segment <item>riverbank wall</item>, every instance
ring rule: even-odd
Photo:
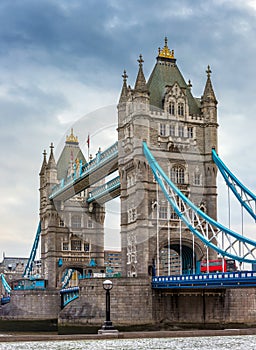
[[[111,317],[114,327],[121,331],[144,331],[186,329],[206,329],[245,328],[256,327],[256,288],[237,288],[229,289],[225,288],[196,290],[155,290],[151,288],[151,281],[149,277],[142,278],[112,278],[113,288],[111,292]],[[99,278],[79,280],[79,298],[73,301],[61,309],[60,292],[56,290],[34,291],[14,291],[11,296],[11,302],[0,307],[0,330],[13,329],[20,330],[21,326],[17,326],[22,320],[24,325],[23,330],[30,331],[30,325],[38,323],[38,327],[57,330],[60,334],[77,333],[95,333],[102,325],[105,319],[106,301],[105,291],[102,284],[104,279]]]

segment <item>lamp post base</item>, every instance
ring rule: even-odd
[[[105,321],[103,325],[102,324],[102,328],[98,330],[98,334],[115,334],[119,333],[119,331],[113,327],[112,322],[110,321]]]

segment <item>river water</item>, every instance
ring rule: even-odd
[[[236,336],[194,337],[178,338],[128,339],[102,340],[87,340],[65,341],[25,342],[16,342],[0,343],[0,350],[152,350],[156,349],[163,350],[165,349],[172,350],[224,350],[232,349],[233,350],[256,350],[256,335],[248,335],[246,336]]]

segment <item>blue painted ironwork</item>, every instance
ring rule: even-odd
[[[178,289],[185,288],[183,289],[212,288],[231,288],[252,287],[256,287],[256,271],[237,271],[235,272],[216,273],[200,274],[183,275],[171,276],[158,276],[152,277],[152,288],[157,289]]]
[[[54,186],[53,185],[52,192],[48,198],[53,199],[67,188],[69,187],[77,181],[87,176],[92,172],[99,168],[100,168],[106,163],[115,158],[117,158],[118,154],[118,142],[117,142],[111,146],[104,151],[102,152],[98,152],[95,158],[93,159],[88,163],[84,164],[80,164],[79,169],[76,169],[76,164],[74,170],[74,171],[72,175],[65,179],[62,179],[59,184],[58,184]]]
[[[65,288],[67,286],[69,282],[72,277],[74,270],[75,269],[66,269],[64,274],[62,278],[62,288]]]
[[[1,298],[1,305],[4,305],[10,302],[10,296],[5,296]]]
[[[46,280],[42,279],[31,278],[29,279],[21,279],[14,282],[13,283],[13,290],[45,290],[46,288]]]
[[[39,242],[41,231],[41,222],[39,222],[35,238],[31,251],[30,256],[24,271],[23,273],[23,277],[28,278],[30,277],[32,271],[33,265],[35,258]]]
[[[7,294],[11,293],[11,289],[12,290],[10,286],[6,280],[4,275],[2,272],[1,277],[1,281],[4,288]]]
[[[227,185],[232,191],[236,197],[242,205],[253,218],[255,221],[256,219],[256,215],[255,211],[256,203],[256,196],[246,187],[240,182],[237,178],[227,167],[218,156],[215,150],[216,149],[212,149],[212,157],[219,170],[223,177]]]
[[[93,201],[103,197],[104,195],[109,194],[118,189],[119,187],[120,189],[120,177],[118,176],[113,179],[102,185],[94,189],[89,193],[89,197],[87,198],[87,202],[89,203]]]
[[[163,192],[166,198],[172,206],[175,212],[193,234],[199,238],[205,245],[213,249],[224,257],[226,256],[241,262],[256,263],[256,242],[229,229],[217,222],[202,211],[185,196],[173,183],[168,177],[159,165],[151,153],[145,141],[143,143],[143,151],[156,180]],[[225,241],[226,247],[219,245]]]
[[[76,299],[79,298],[79,287],[77,286],[74,287],[62,289],[60,290],[61,298],[61,307],[62,309],[71,302]]]

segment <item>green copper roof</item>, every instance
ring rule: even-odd
[[[192,95],[190,89],[184,79],[175,62],[175,59],[168,59],[158,57],[157,62],[152,72],[147,84],[148,89],[150,93],[150,104],[157,107],[161,109],[163,108],[162,102],[164,97],[165,91],[166,86],[173,86],[177,82],[181,88],[185,88],[188,99],[189,109],[190,114],[200,114],[200,109],[196,100]]]

